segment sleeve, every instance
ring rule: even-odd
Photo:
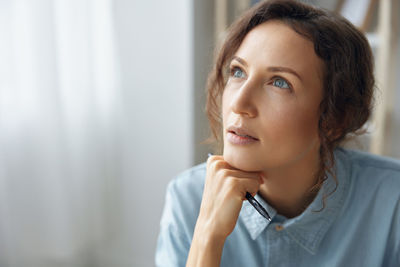
[[[400,266],[400,194],[394,207],[394,211],[391,222],[391,226],[386,246],[386,253],[385,253],[382,266],[395,267]],[[399,186],[396,187],[399,188]]]
[[[182,205],[178,198],[178,194],[176,193],[174,181],[171,181],[167,188],[166,199],[160,225],[160,232],[158,238],[155,256],[155,262],[157,267],[183,267],[185,266],[190,247],[191,237],[184,231],[185,227],[185,221],[182,221],[184,212]]]
[[[393,258],[393,262],[392,264],[386,266],[400,266],[400,195],[396,206],[396,211],[394,216],[392,233],[390,235],[393,241],[393,247],[394,253]]]

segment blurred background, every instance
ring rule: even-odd
[[[154,254],[167,183],[182,171],[205,160],[210,147],[200,144],[210,133],[204,111],[205,96],[204,91],[207,74],[211,67],[214,48],[224,35],[225,28],[240,14],[258,1],[242,0],[147,0],[0,0],[0,267],[39,267],[134,266],[143,267],[154,266]],[[400,158],[400,98],[400,83],[399,8],[397,0],[316,0],[306,2],[342,13],[367,34],[374,51],[379,92],[373,118],[367,125],[369,133],[345,145],[378,154]]]

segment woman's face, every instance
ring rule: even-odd
[[[288,26],[279,21],[273,20],[259,25],[248,33],[230,63],[230,75],[223,93],[222,104],[223,119],[224,159],[233,166],[239,169],[247,171],[263,171],[288,167],[306,158],[309,153],[316,153],[319,148],[318,126],[319,114],[319,106],[322,99],[322,86],[323,62],[315,54],[312,42],[294,31]]]

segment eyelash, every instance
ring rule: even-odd
[[[232,78],[237,78],[239,77],[235,77],[234,74],[236,70],[239,70],[244,73],[244,72],[241,67],[237,66],[231,66],[229,69],[229,76]],[[272,79],[273,83],[276,79],[281,79],[286,82],[289,88],[283,88],[279,87],[277,88],[286,89],[292,91],[293,89],[291,88],[293,88],[290,82],[287,81],[287,80],[280,76],[274,76]]]

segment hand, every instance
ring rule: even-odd
[[[254,196],[263,182],[260,172],[248,172],[242,171],[231,166],[224,160],[223,156],[209,156],[207,163],[207,172],[202,201],[199,215],[196,226],[196,230],[220,240],[225,240],[228,235],[232,232],[235,227],[247,191]]]

